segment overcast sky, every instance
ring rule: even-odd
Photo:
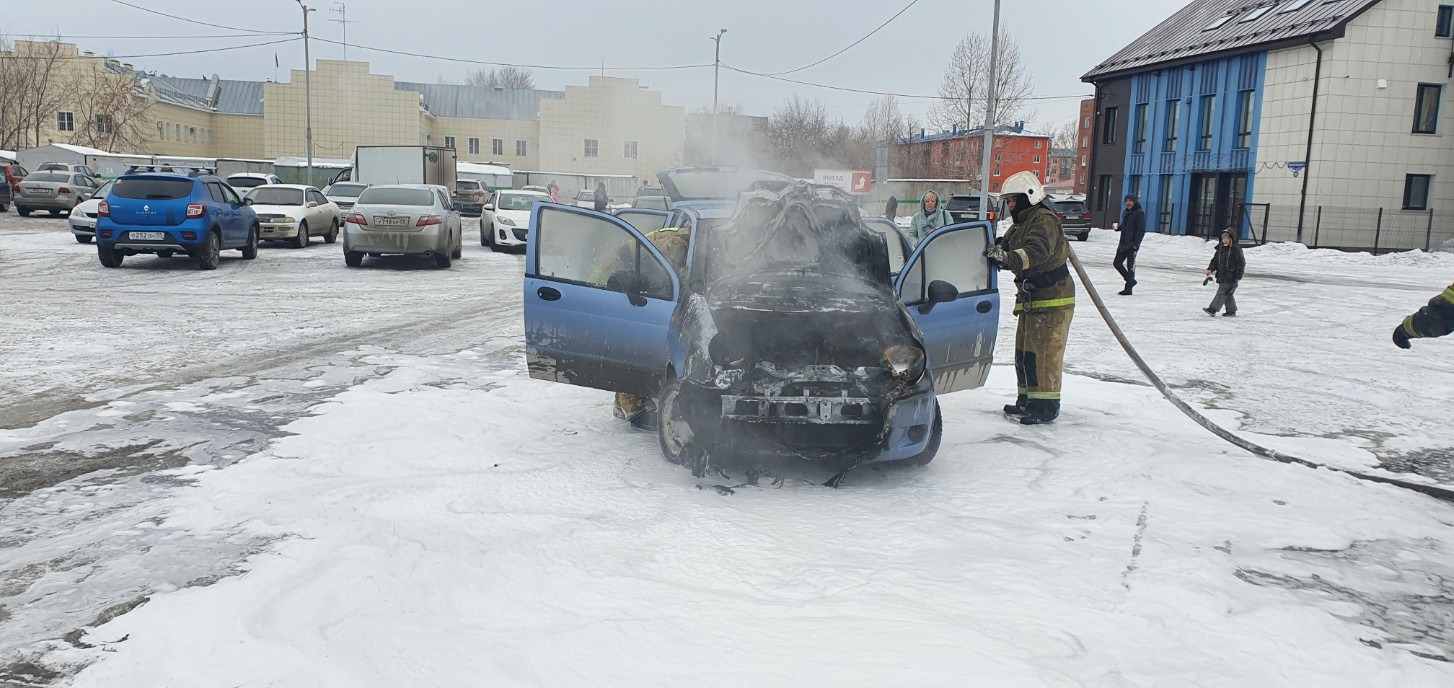
[[[695,110],[712,104],[713,74],[711,67],[671,71],[629,71],[615,67],[712,63],[712,36],[723,27],[722,62],[748,71],[775,72],[801,67],[845,47],[899,11],[909,0],[732,0],[728,2],[642,2],[563,0],[512,3],[481,0],[347,0],[349,59],[371,61],[373,71],[409,81],[462,80],[474,65],[372,52],[366,46],[451,58],[568,66],[595,66],[594,70],[534,70],[537,87],[552,89],[584,82],[605,60],[607,75],[635,77],[663,93],[665,102]],[[1071,96],[1031,103],[1041,125],[1076,117],[1078,96],[1092,92],[1079,76],[1185,4],[1188,0],[1040,0],[1003,3],[1002,20],[1019,45],[1040,96]],[[968,32],[989,32],[993,0],[921,0],[889,26],[838,58],[788,77],[827,85],[933,96],[956,42]],[[162,17],[109,0],[0,0],[0,31],[15,38],[30,34],[59,35],[87,50],[123,56],[182,51],[263,42],[287,37],[201,37],[241,33]],[[138,67],[178,76],[265,80],[303,66],[303,46],[297,42],[217,53],[128,59]],[[301,11],[294,0],[126,0],[155,10],[228,27],[261,31],[300,31]],[[740,105],[747,114],[768,114],[792,94],[823,100],[833,114],[855,124],[873,96],[773,81],[721,70],[721,103]],[[317,39],[342,40],[335,2],[318,0],[310,28]],[[341,59],[342,47],[314,41],[313,58]],[[900,98],[906,113],[924,114],[932,101]],[[275,53],[283,68],[274,70]]]

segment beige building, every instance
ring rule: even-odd
[[[658,169],[682,164],[686,132],[686,109],[662,104],[661,94],[644,88],[634,79],[592,76],[586,86],[568,86],[564,92],[401,82],[388,75],[372,73],[367,62],[317,60],[311,78],[314,158],[348,158],[359,145],[434,145],[455,147],[461,161],[497,162],[518,170],[652,177]],[[304,71],[292,70],[287,82],[259,82],[206,78],[179,78],[146,73],[101,57],[79,53],[74,45],[16,42],[16,53],[52,50],[63,58],[54,63],[65,72],[104,69],[135,82],[134,97],[145,102],[143,137],[123,153],[272,159],[283,156],[302,156],[306,153],[307,103]],[[74,143],[104,148],[74,126],[74,105],[59,97],[38,139],[22,141],[4,147],[24,148],[49,143]],[[9,96],[0,92],[0,109]],[[0,61],[15,55],[0,53]]]

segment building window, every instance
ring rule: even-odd
[[[456,141],[455,137],[447,135],[444,138],[444,142],[443,144],[445,148],[454,149]]]
[[[639,147],[638,142],[634,141],[626,141],[624,148],[624,157],[628,159],[637,159]],[[947,157],[947,141],[945,147],[945,154]]]
[[[480,139],[477,137],[469,137],[467,141],[469,154],[474,155],[478,155],[480,152]]]
[[[104,114],[99,114],[94,116],[93,121],[93,127],[96,132],[103,134],[109,134],[114,132],[114,124],[112,116]]]
[[[1101,175],[1098,180],[1097,190],[1097,210],[1104,211],[1109,209],[1111,205],[1111,175]]]
[[[1081,158],[1080,165],[1083,167],[1088,166],[1088,155],[1082,155]]]
[[[1172,174],[1161,175],[1161,192],[1160,203],[1157,209],[1158,219],[1157,225],[1160,231],[1169,233],[1170,223],[1174,209],[1173,204],[1174,183]]]
[[[1136,106],[1134,125],[1134,136],[1133,153],[1139,154],[1144,152],[1146,136],[1146,128],[1147,108],[1147,104],[1140,104]]]
[[[998,166],[993,169],[992,175],[997,177],[1002,175],[1001,174],[1001,170]]]
[[[56,130],[64,132],[71,132],[75,131],[74,117],[73,112],[61,111],[56,113]]]
[[[1081,142],[1081,147],[1089,147],[1090,145],[1088,137],[1082,137]]]
[[[1237,133],[1236,137],[1235,148],[1242,149],[1249,149],[1252,127],[1252,109],[1253,91],[1248,90],[1239,92],[1238,99]]]
[[[1002,154],[998,153],[996,153],[995,157],[995,161],[998,162],[1002,162]]]
[[[1200,101],[1200,132],[1197,151],[1207,151],[1211,150],[1214,125],[1213,117],[1214,111],[1215,95],[1203,95]]]
[[[1424,134],[1436,134],[1442,86],[1438,84],[1421,84],[1417,85],[1413,133]]]
[[[1087,117],[1088,118],[1083,118],[1082,129],[1091,129],[1091,118]]]
[[[1103,118],[1103,143],[1107,145],[1112,145],[1116,143],[1116,133],[1118,126],[1118,108],[1114,107],[1110,107],[1105,110]]]
[[[1245,23],[1255,21],[1268,13],[1276,5],[1268,4],[1254,9],[1244,15],[1239,19],[1239,23]]]
[[[599,153],[599,141],[596,139],[584,139],[584,157],[591,158],[598,157]]]
[[[1129,178],[1128,194],[1137,196],[1139,200],[1141,188],[1141,177],[1138,175],[1134,175]]]
[[[524,140],[516,140],[515,144],[516,156],[521,157],[525,157],[527,154],[527,142]]]
[[[1038,139],[1035,143],[1035,147],[1036,149],[1040,149],[1042,148],[1042,144],[1043,142],[1039,140]]]
[[[1294,12],[1306,6],[1312,2],[1312,0],[1292,0],[1294,1],[1282,9],[1277,13],[1282,14],[1286,14]]]
[[[1037,155],[1033,156],[1033,163],[1038,165],[1041,161],[1041,156]]]
[[[503,139],[492,139],[492,155],[498,156],[503,155]]]
[[[1403,210],[1428,210],[1428,196],[1433,176],[1425,174],[1407,174],[1403,199]]]
[[[1437,10],[1435,33],[1436,37],[1449,37],[1454,36],[1454,5],[1440,5]]]
[[[1178,100],[1169,100],[1167,103],[1166,126],[1166,134],[1164,152],[1175,152],[1177,149],[1177,145],[1179,125],[1179,113],[1180,109]]]

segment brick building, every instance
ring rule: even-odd
[[[927,134],[922,132],[899,142],[897,156],[900,163],[900,177],[920,179],[973,179],[977,187],[981,169],[981,150],[983,143],[983,130],[969,130]],[[1032,171],[1042,180],[1046,179],[1050,162],[1050,138],[1044,135],[1021,133],[999,133],[994,135],[989,191],[998,192],[1003,181],[1010,176],[1022,171]]]
[[[1076,178],[1076,168],[1078,160],[1076,150],[1072,148],[1053,148],[1050,153],[1049,163],[1046,176],[1043,181],[1046,185],[1069,182],[1073,184]]]
[[[1094,128],[1095,98],[1081,100],[1079,114],[1079,125],[1074,172],[1074,190],[1076,194],[1082,195],[1086,194],[1089,186],[1090,157],[1092,149]]]

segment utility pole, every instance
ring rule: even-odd
[[[718,136],[719,102],[720,68],[721,64],[720,55],[720,42],[727,29],[723,28],[719,30],[717,35],[708,39],[715,41],[714,76],[714,89],[711,152],[711,161],[713,165],[718,163]]]
[[[342,38],[343,60],[347,62],[347,23],[354,23],[346,18],[346,3],[342,2],[334,2],[335,7],[331,8],[329,12],[339,14],[339,18],[330,20],[331,22],[340,24],[342,28]]]
[[[313,138],[311,126],[311,73],[312,69],[308,25],[308,14],[313,11],[301,0],[296,0],[303,12],[303,34],[305,49],[305,123],[307,174],[307,183],[311,185],[313,181]]]
[[[1001,0],[995,0],[994,5],[992,29],[991,52],[990,56],[984,131],[982,147],[980,182],[981,189],[980,196],[981,219],[987,219],[990,206],[990,185],[991,157],[993,153],[993,141],[995,126],[995,106]]]

